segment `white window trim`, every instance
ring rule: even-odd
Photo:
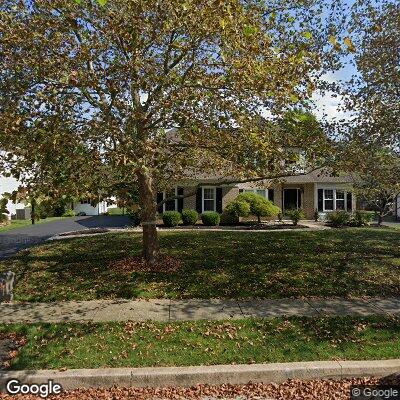
[[[204,190],[207,189],[211,189],[213,190],[214,204],[214,208],[213,210],[215,213],[217,204],[216,191],[216,187],[214,186],[203,186],[202,189],[202,213],[206,212],[205,211],[204,208],[204,204],[205,200],[213,200],[211,199],[205,199],[204,196]]]
[[[174,203],[175,201],[174,211],[177,211],[178,209],[178,200],[179,199],[175,198]],[[162,206],[163,206],[163,213],[167,212],[166,211],[166,202],[164,202]],[[164,191],[162,192],[163,196],[163,200],[167,199],[166,198],[166,191]],[[174,192],[176,197],[178,195],[178,189],[179,188],[175,187],[175,191]]]
[[[243,193],[251,193],[258,194],[257,191],[258,190],[264,190],[265,194],[265,199],[269,200],[269,189],[267,188],[243,188]]]
[[[333,187],[324,187],[323,190],[323,212],[332,212],[337,210],[337,197],[336,195],[337,191],[342,192],[344,192],[344,211],[351,212],[352,212],[352,209],[350,210],[347,209],[347,201],[348,191],[345,189]],[[325,206],[325,200],[333,200],[333,209],[326,209]],[[333,192],[333,199],[327,199],[325,196],[325,191],[328,190],[332,190]]]

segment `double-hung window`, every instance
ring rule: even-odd
[[[216,188],[214,187],[203,187],[203,212],[208,211],[216,211]]]
[[[333,211],[334,209],[334,190],[332,189],[325,189],[324,192],[324,211]]]
[[[321,200],[323,203],[323,210],[320,211],[328,212],[338,210],[344,210],[349,209],[351,212],[351,194],[345,190],[337,189],[321,189],[322,194],[321,196]]]
[[[344,210],[346,209],[345,198],[345,193],[344,191],[340,191],[336,190],[336,210]]]

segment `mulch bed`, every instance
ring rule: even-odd
[[[125,273],[128,272],[160,272],[165,273],[174,272],[180,269],[182,265],[181,261],[179,259],[166,255],[161,254],[158,261],[155,266],[150,267],[142,256],[135,256],[112,262],[109,264],[109,268],[116,271]]]
[[[8,369],[13,358],[15,358],[20,348],[21,347],[26,344],[25,338],[21,338],[14,334],[0,334],[0,370]]]
[[[200,230],[205,229],[228,230],[269,230],[292,229],[299,229],[310,228],[307,226],[302,225],[284,224],[286,223],[280,224],[248,224],[242,223],[244,224],[228,225],[211,226],[197,225],[185,226],[181,225],[173,228],[167,227],[163,225],[157,227],[161,229],[174,229],[178,230],[183,229],[189,229]]]
[[[251,383],[244,385],[233,385],[229,384],[218,386],[199,385],[191,388],[180,388],[176,387],[166,388],[123,388],[101,389],[86,389],[70,391],[50,398],[54,400],[132,400],[164,399],[214,399],[218,398],[229,399],[255,399],[292,400],[349,400],[350,385],[356,385],[395,384],[400,384],[400,379],[394,379],[389,382],[383,382],[375,378],[361,378],[363,379],[329,380],[316,380],[306,381],[292,380],[279,384],[265,384]],[[0,400],[40,400],[39,396],[25,395],[11,396],[0,393]]]

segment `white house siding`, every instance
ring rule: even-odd
[[[16,190],[18,189],[19,185],[18,181],[14,178],[12,178],[0,176],[0,199],[4,193],[11,193]],[[7,208],[9,212],[8,217],[11,218],[15,216],[16,214],[16,210],[19,209],[24,209],[25,205],[21,203],[14,204],[12,201],[8,201]]]
[[[108,208],[107,206],[107,202],[104,201],[99,203],[95,206],[90,205],[92,204],[82,204],[78,202],[74,204],[74,209],[75,213],[84,213],[89,216],[93,216],[100,215],[106,212],[107,212]]]

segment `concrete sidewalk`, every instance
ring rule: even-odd
[[[0,303],[0,323],[37,322],[98,322],[134,320],[139,321],[149,320],[160,321],[209,320],[240,319],[254,317],[312,316],[337,316],[400,315],[400,298],[367,298],[345,299],[339,298],[321,299],[316,298],[312,299],[286,299],[230,300],[211,299],[207,300],[197,299],[181,300],[154,299],[149,301],[143,300],[112,300],[72,301],[48,303]]]

